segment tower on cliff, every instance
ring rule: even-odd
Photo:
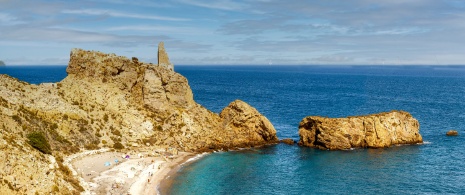
[[[164,43],[162,42],[160,42],[158,46],[158,56],[157,54],[158,60],[158,65],[166,67],[171,70],[174,70],[174,66],[169,60],[168,54],[166,52],[164,47]]]

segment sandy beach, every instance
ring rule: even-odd
[[[135,195],[152,194],[159,194],[158,189],[161,181],[180,166],[182,164],[190,159],[195,157],[195,153],[180,152],[177,154],[161,151],[147,152],[121,152],[111,151],[107,149],[87,151],[72,155],[66,158],[65,162],[72,170],[74,175],[78,176],[81,183],[85,190],[84,194],[130,194]]]

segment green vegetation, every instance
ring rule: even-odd
[[[100,148],[95,144],[91,143],[92,144],[88,144],[84,146],[86,148],[84,149],[91,150],[95,150]]]
[[[51,147],[47,140],[42,132],[33,132],[29,134],[28,133],[27,137],[29,141],[28,142],[31,146],[37,149],[43,153],[46,154],[51,154]]]
[[[155,145],[157,140],[155,139],[157,138],[151,137],[152,138],[144,139],[143,142],[147,144],[148,143],[152,145]]]
[[[115,144],[114,142],[113,148],[116,149],[124,149],[123,143],[122,145],[120,142],[116,142]]]
[[[59,189],[57,185],[53,185],[52,188],[52,192],[56,193],[59,192]]]
[[[17,115],[13,115],[12,118],[19,124],[21,124],[21,118]]]
[[[63,174],[64,176],[64,180],[66,181],[74,187],[72,188],[74,188],[80,192],[84,191],[84,188],[80,185],[79,180],[73,177],[71,170],[66,166],[61,163],[63,162],[58,161],[59,169]]]
[[[116,130],[112,131],[112,133],[113,134],[120,137],[122,136],[121,132],[119,130]]]

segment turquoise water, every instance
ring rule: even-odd
[[[400,146],[384,149],[358,149],[347,151],[323,151],[280,144],[264,148],[230,152],[222,152],[211,154],[182,168],[174,179],[170,194],[446,194],[465,194],[465,137],[465,67],[405,66],[386,67],[382,66],[233,66],[175,66],[176,70],[188,78],[195,100],[212,111],[219,112],[233,100],[242,99],[256,108],[270,120],[277,130],[278,137],[298,140],[297,127],[302,118],[309,115],[319,115],[331,117],[342,117],[352,115],[359,115],[394,110],[406,110],[419,120],[422,135],[426,143],[422,145]],[[61,81],[66,75],[65,66],[57,67],[0,67],[0,73],[7,73],[26,81],[34,83]],[[461,135],[457,137],[448,137],[444,134],[451,129],[457,129]]]
[[[414,194],[431,193],[436,194],[451,193],[464,194],[465,174],[464,136],[446,137],[445,132],[450,129],[458,129],[460,134],[464,134],[465,124],[465,67],[410,67],[377,67],[371,66],[349,67],[290,66],[292,67],[178,67],[178,72],[187,77],[193,90],[196,101],[215,112],[220,112],[222,108],[235,99],[242,99],[258,109],[262,113],[274,124],[280,138],[288,137],[298,140],[297,127],[302,118],[309,115],[318,115],[336,117],[367,114],[393,110],[406,110],[419,120],[423,137],[426,143],[422,145],[400,146],[384,149],[357,149],[349,151],[324,151],[280,144],[262,149],[256,149],[233,152],[222,152],[209,155],[181,169],[174,179],[170,194]]]

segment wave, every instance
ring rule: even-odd
[[[206,152],[204,153],[198,154],[191,158],[190,158],[181,164],[182,167],[183,165],[197,160],[198,160],[203,157],[209,154],[211,154]]]

